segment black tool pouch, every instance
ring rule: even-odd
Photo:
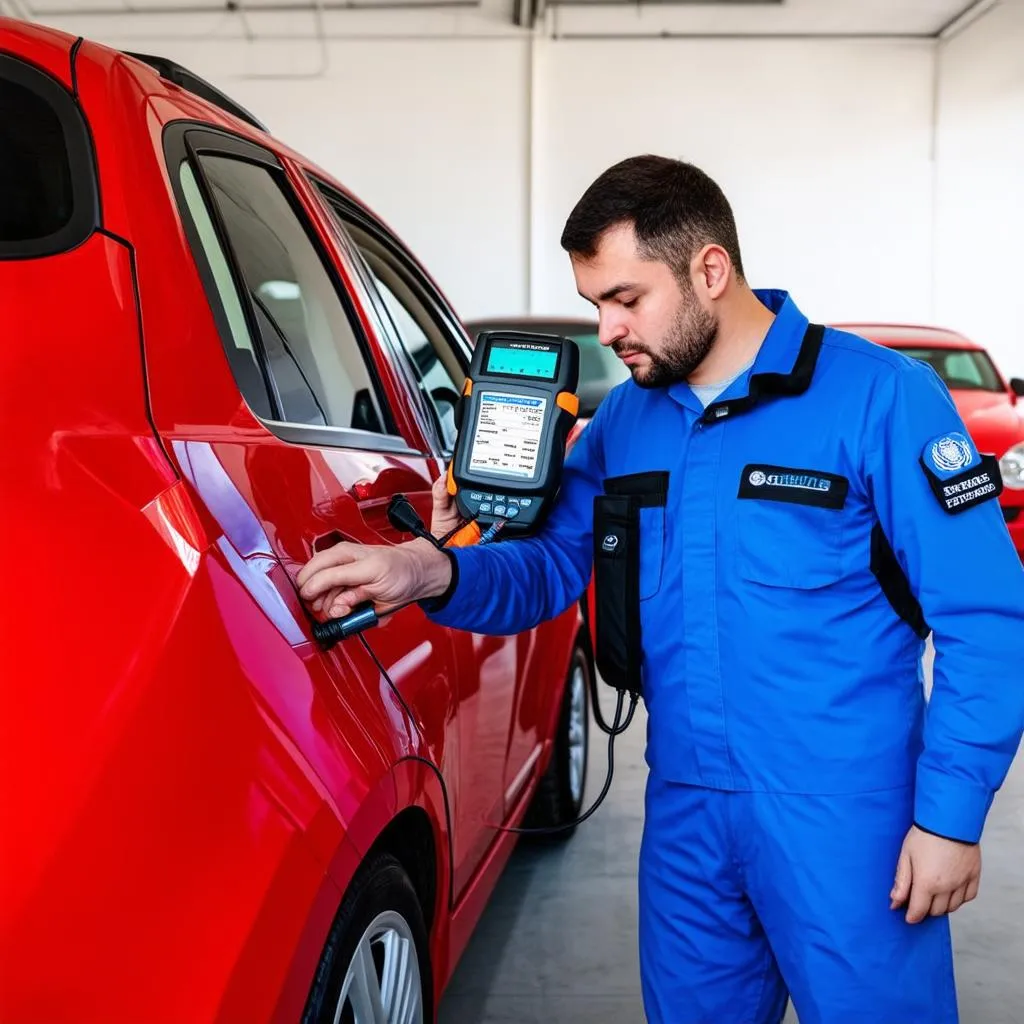
[[[605,481],[606,494],[594,498],[594,555],[596,663],[603,680],[614,688],[638,695],[642,692],[642,652],[640,606],[641,528],[641,508],[666,504],[668,472],[652,472],[612,478]]]

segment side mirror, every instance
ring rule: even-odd
[[[1024,378],[1012,378],[1009,383],[1012,391],[1019,397],[1024,397]]]

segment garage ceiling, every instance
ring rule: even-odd
[[[44,20],[58,16],[93,15],[192,15],[231,12],[384,10],[464,7],[494,13],[500,10],[519,23],[542,17],[546,8],[556,14],[559,28],[577,35],[589,29],[603,35],[629,19],[631,35],[636,35],[638,19],[650,18],[651,35],[714,37],[719,36],[895,36],[933,38],[1000,0],[0,0],[0,9],[23,18]]]

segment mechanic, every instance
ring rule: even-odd
[[[592,573],[594,499],[607,491],[646,490],[640,516],[639,594],[649,774],[639,872],[640,956],[645,1014],[656,1024],[779,1022],[790,995],[802,1024],[938,1024],[958,1020],[948,915],[978,895],[985,818],[1016,753],[1024,723],[1024,575],[996,501],[999,469],[977,452],[943,384],[929,366],[841,331],[812,326],[785,291],[752,291],[745,279],[732,211],[720,188],[693,165],[654,156],[627,159],[602,174],[582,196],[562,232],[578,289],[599,311],[599,338],[626,362],[633,377],[610,392],[568,456],[558,502],[542,531],[529,539],[442,552],[423,539],[388,548],[340,544],[315,556],[298,574],[299,591],[317,615],[338,618],[366,599],[385,607],[416,599],[440,625],[492,634],[512,634],[558,615],[580,598]],[[925,700],[921,656],[930,630],[936,653],[930,703]],[[442,479],[434,490],[437,521],[452,517]]]

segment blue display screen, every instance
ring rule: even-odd
[[[548,380],[555,380],[559,349],[515,343],[502,343],[498,342],[491,345],[485,372],[504,374]]]

